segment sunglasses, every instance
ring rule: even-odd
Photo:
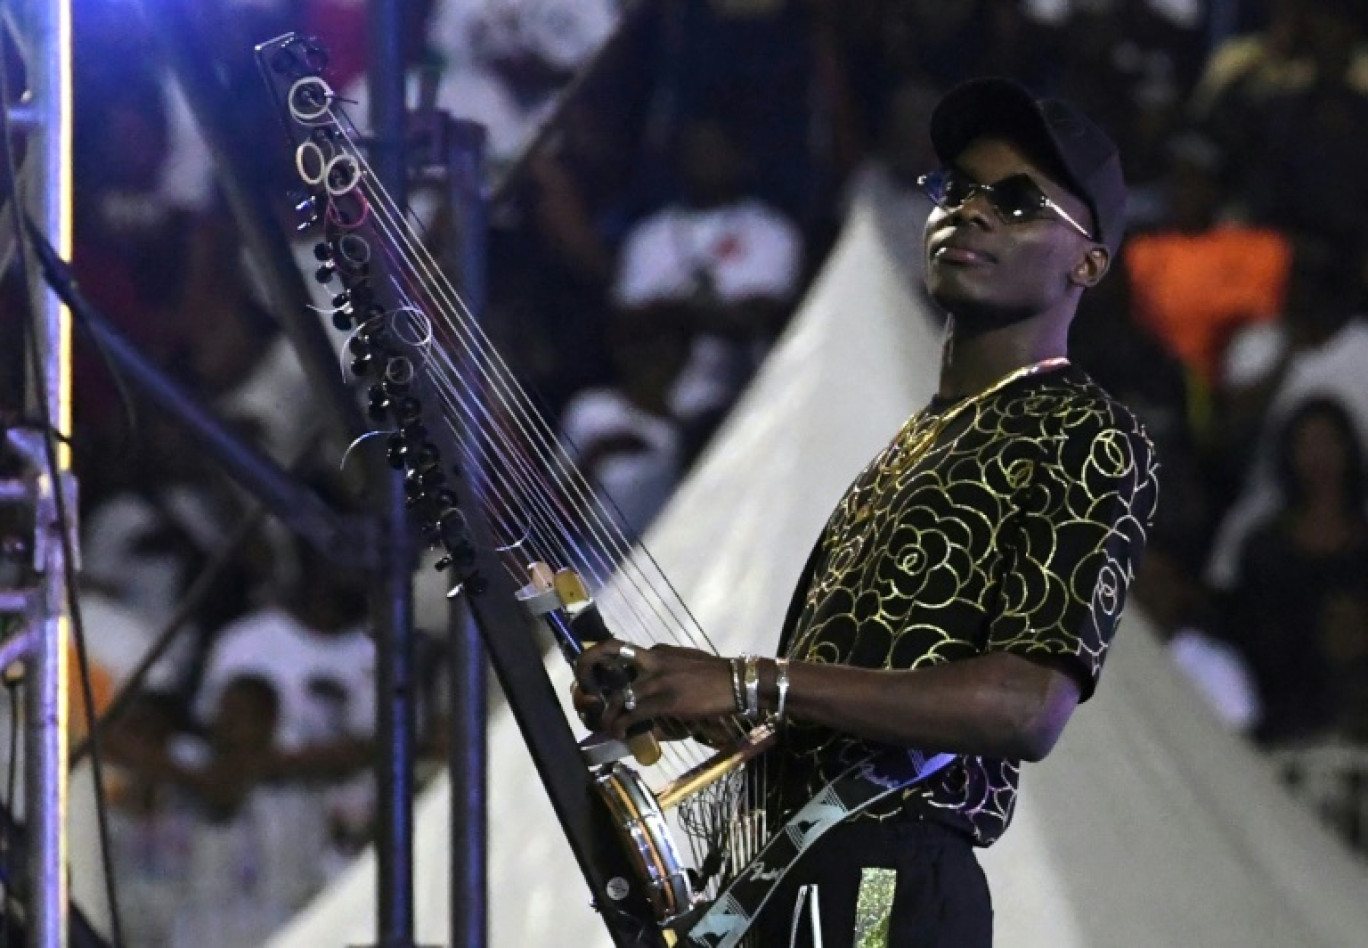
[[[976,194],[982,193],[1003,223],[1012,224],[1043,218],[1049,212],[1061,219],[1090,241],[1095,239],[1086,229],[1057,203],[1048,197],[1028,174],[1020,173],[1009,176],[991,185],[982,184],[952,169],[942,168],[919,177],[916,184],[941,209],[951,211],[960,208]]]

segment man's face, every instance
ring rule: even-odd
[[[1097,246],[1048,209],[1032,219],[1008,223],[991,207],[989,195],[977,191],[960,208],[933,208],[925,227],[926,281],[932,298],[955,318],[957,330],[971,333],[1008,325],[1050,310],[1070,313],[1081,284],[1071,277]],[[991,185],[1016,174],[1028,174],[1045,195],[1092,233],[1094,225],[1086,204],[1048,177],[1044,169],[1017,146],[1002,139],[984,138],[971,143],[954,162],[953,169],[976,182]]]

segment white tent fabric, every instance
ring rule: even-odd
[[[1015,948],[1148,948],[1152,946],[1345,946],[1368,943],[1368,872],[1284,795],[1266,764],[1218,725],[1172,667],[1141,616],[1132,610],[1119,635],[1096,698],[1080,709],[1050,760],[1027,768],[1016,821],[1002,842],[982,854],[995,896],[998,942]],[[650,548],[722,653],[772,650],[792,584],[828,511],[857,470],[932,391],[940,342],[900,258],[918,257],[905,228],[887,228],[887,203],[866,193],[801,312],[728,425],[651,533]],[[500,712],[490,721],[490,936],[496,947],[609,945],[510,717]],[[271,948],[312,948],[365,942],[374,938],[374,862],[365,857],[273,940]],[[441,781],[428,790],[417,811],[418,938],[423,943],[448,944],[448,787]],[[568,673],[553,655],[550,673],[568,686]]]

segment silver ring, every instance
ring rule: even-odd
[[[630,683],[622,688],[624,710],[628,712],[633,712],[637,706],[637,698]]]
[[[629,643],[624,643],[620,648],[618,654],[625,662],[631,663],[635,661],[637,654],[635,647]]]

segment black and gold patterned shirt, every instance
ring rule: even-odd
[[[935,404],[915,414],[852,484],[825,526],[786,625],[780,651],[793,659],[883,669],[916,669],[999,651],[1054,658],[1074,670],[1085,700],[1092,694],[1153,515],[1157,491],[1153,447],[1133,415],[1075,367],[1019,378],[986,395],[940,411]],[[957,826],[985,847],[997,839],[1010,821],[1018,787],[1019,761],[963,756],[926,783],[880,801],[858,818],[935,819]],[[780,753],[779,813],[789,813],[878,746],[795,720],[788,729]]]

